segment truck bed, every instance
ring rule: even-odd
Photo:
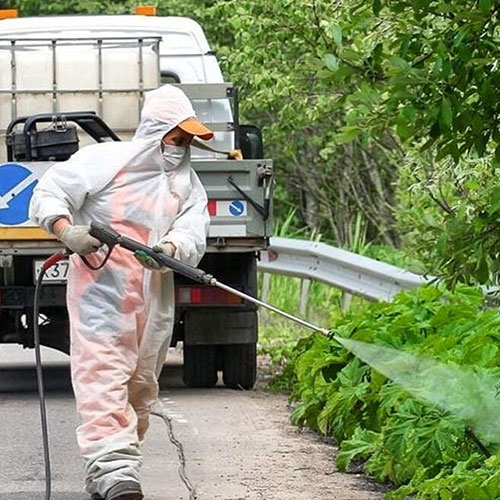
[[[265,248],[272,229],[272,219],[270,215],[266,221],[259,211],[259,206],[264,207],[264,193],[259,172],[273,164],[270,160],[197,160],[192,163],[207,192],[211,222],[207,243],[209,252],[229,251],[234,252],[258,250]],[[20,189],[11,188],[8,193],[0,191],[5,208],[0,209],[0,255],[8,255],[51,254],[60,244],[53,237],[35,226],[27,217],[27,211],[32,192],[38,182],[54,163],[50,162],[0,164],[0,176],[14,175],[9,167],[14,165],[25,169],[26,180],[19,182]],[[235,184],[241,191],[236,189]]]

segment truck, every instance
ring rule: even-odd
[[[189,18],[157,16],[146,7],[131,15],[64,16],[18,18],[15,11],[0,11],[0,142],[6,145],[0,149],[0,343],[18,343],[27,348],[33,348],[33,323],[38,320],[42,345],[69,353],[69,322],[66,303],[67,260],[51,268],[44,281],[39,318],[33,318],[34,285],[43,260],[61,248],[59,241],[29,221],[28,210],[33,190],[43,175],[57,162],[66,160],[81,147],[94,142],[130,140],[138,123],[145,93],[165,83],[177,85],[190,97],[199,119],[216,133],[209,150],[192,148],[192,165],[206,189],[211,220],[207,242],[207,251],[199,266],[222,281],[250,295],[257,295],[257,262],[260,252],[267,248],[273,227],[272,208],[273,164],[263,156],[262,134],[256,126],[239,124],[238,90],[230,83],[225,82],[215,54],[211,49],[200,25]],[[188,387],[210,387],[217,383],[220,371],[226,387],[250,389],[256,381],[258,320],[256,307],[224,291],[196,284],[180,276],[175,276],[176,314],[172,345],[183,342],[183,380]],[[229,159],[223,152],[237,148],[243,152],[243,160]]]

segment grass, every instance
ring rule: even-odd
[[[289,392],[290,379],[285,372],[291,350],[298,340],[309,335],[313,331],[277,314],[261,308],[259,312],[259,323],[260,327],[258,352],[267,361],[261,371],[264,378],[268,383],[268,388],[274,392]],[[321,327],[328,328],[336,317],[342,314],[342,292],[325,284],[317,282],[310,282],[309,295],[307,313],[301,318]],[[274,306],[299,317],[299,300],[301,284],[301,279],[286,276],[272,275],[269,295],[267,301]],[[263,273],[259,277],[259,288],[262,288]],[[364,301],[354,297],[353,301]]]

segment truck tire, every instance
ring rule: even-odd
[[[217,382],[216,353],[216,347],[212,345],[188,345],[184,344],[183,382],[189,387],[213,387]]]
[[[223,352],[223,380],[225,385],[230,388],[236,388],[248,390],[254,386],[256,380],[257,368],[257,354],[256,343],[251,343],[247,344],[231,344],[222,346]]]

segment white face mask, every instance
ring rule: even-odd
[[[163,147],[162,156],[165,168],[166,171],[177,169],[182,163],[185,159],[189,152],[189,147],[181,147],[167,144],[163,143]]]

